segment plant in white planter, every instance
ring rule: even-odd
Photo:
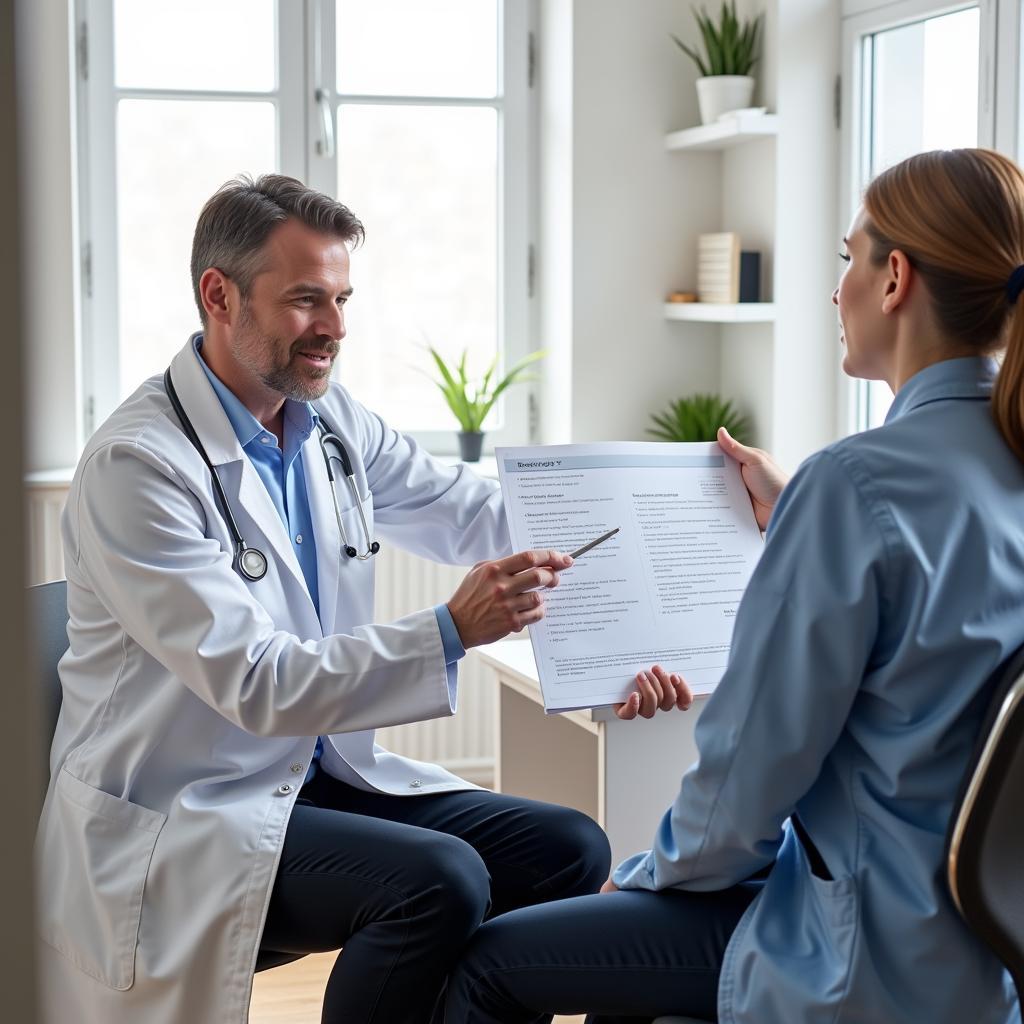
[[[696,63],[701,75],[696,84],[702,124],[716,122],[721,114],[750,106],[755,82],[750,73],[757,60],[756,50],[762,19],[761,15],[741,23],[737,17],[734,0],[723,4],[717,25],[703,8],[694,11],[706,53],[706,58],[675,36],[671,36],[679,48]]]

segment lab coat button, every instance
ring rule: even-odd
[[[418,788],[422,785],[421,781],[417,779],[418,780],[412,780],[409,784],[411,788]]]
[[[293,791],[294,787],[290,784],[286,784],[279,785],[277,792],[282,795],[286,795]]]
[[[294,773],[302,772],[305,766],[301,763],[297,762],[290,766],[290,770]]]

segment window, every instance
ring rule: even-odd
[[[925,0],[906,0],[845,18],[843,30],[845,102],[844,145],[844,181],[841,189],[840,234],[844,231],[856,209],[864,188],[876,174],[913,154],[932,149],[978,146],[984,133],[980,117],[986,114],[989,101],[981,103],[982,10],[976,5],[953,8]],[[844,380],[847,403],[843,433],[881,425],[893,398],[885,382]]]
[[[354,300],[348,307],[348,332],[336,372],[354,394],[399,429],[413,432],[433,450],[453,450],[455,423],[429,379],[428,343],[453,359],[466,348],[470,370],[482,373],[496,356],[507,365],[530,350],[528,287],[528,5],[482,0],[200,0],[80,0],[79,158],[83,251],[83,380],[88,435],[143,379],[162,370],[198,324],[188,270],[192,231],[202,203],[221,183],[239,173],[288,173],[348,204],[367,226],[366,242],[353,259]],[[529,390],[512,389],[487,424],[492,442],[528,440]]]

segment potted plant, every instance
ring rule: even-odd
[[[544,351],[534,352],[518,362],[498,381],[493,383],[498,362],[496,357],[479,383],[471,384],[466,371],[467,354],[465,349],[453,371],[436,349],[428,346],[441,378],[434,381],[461,427],[458,435],[461,459],[467,462],[479,462],[484,434],[481,428],[486,417],[500,395],[512,384],[527,379],[521,376],[525,368],[531,363],[543,357]]]
[[[672,401],[663,413],[650,415],[657,428],[647,428],[647,433],[661,440],[676,442],[716,441],[718,428],[724,426],[732,437],[744,444],[749,444],[749,421],[735,409],[732,402],[713,394],[696,394]]]
[[[701,75],[696,84],[702,124],[714,123],[724,112],[750,107],[755,81],[750,73],[757,60],[756,52],[762,15],[741,23],[737,17],[734,0],[723,4],[717,25],[703,8],[694,11],[706,53],[706,58],[672,34],[673,39],[679,48],[695,62]]]

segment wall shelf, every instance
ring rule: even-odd
[[[748,114],[707,125],[703,125],[670,133],[665,138],[665,149],[672,151],[720,151],[748,142],[778,135],[778,114]]]
[[[664,315],[667,320],[698,322],[725,323],[767,323],[775,320],[775,303],[748,303],[726,304],[692,302],[694,303],[664,303]]]

